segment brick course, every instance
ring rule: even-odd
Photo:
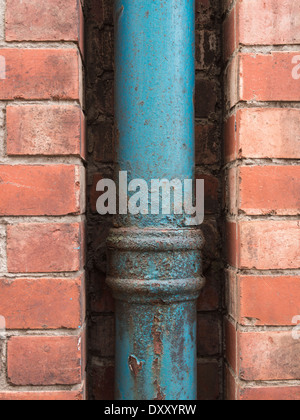
[[[4,0],[0,6],[0,250],[0,400],[82,400],[86,398],[85,373],[86,368],[85,341],[85,233],[84,229],[85,221],[85,112],[83,108],[83,67],[84,61],[83,14],[80,0],[58,0],[34,1]]]
[[[226,234],[226,250],[228,266],[226,284],[226,305],[227,313],[225,317],[226,365],[226,398],[232,400],[298,400],[300,396],[299,390],[300,366],[296,324],[299,318],[299,247],[300,229],[298,217],[300,212],[299,191],[299,113],[299,38],[300,10],[298,2],[273,0],[238,0],[231,2],[224,0],[223,42],[225,97],[224,122],[225,195],[224,202],[227,217]]]

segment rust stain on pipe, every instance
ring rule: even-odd
[[[141,370],[143,366],[143,362],[138,361],[136,357],[131,355],[128,359],[128,364],[131,371],[136,378]]]

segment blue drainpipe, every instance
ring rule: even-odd
[[[186,226],[186,215],[173,212],[169,215],[119,214],[115,219],[115,225],[108,240],[108,283],[113,290],[116,302],[116,400],[196,400],[196,301],[204,281],[201,276],[202,268],[200,249],[204,243],[199,228]],[[128,182],[137,179],[144,179],[150,187],[152,179],[184,180],[194,178],[194,106],[193,101],[195,77],[194,72],[195,31],[194,26],[194,0],[115,0],[115,65],[116,75],[115,96],[117,159],[117,171],[127,171]],[[123,203],[118,213],[126,213]]]

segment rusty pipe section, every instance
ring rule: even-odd
[[[147,196],[149,211],[131,213],[121,204],[108,240],[108,284],[112,288],[116,301],[116,400],[196,400],[196,300],[203,285],[201,253],[203,242],[201,231],[187,223],[188,214],[177,212],[173,204],[169,214],[154,212],[150,210],[154,193],[151,189],[152,180],[180,180],[184,186],[184,180],[194,178],[194,107],[193,100],[195,79],[194,72],[195,33],[194,26],[194,0],[115,0],[115,66],[116,74],[115,95],[117,163],[116,181],[120,172],[128,174],[127,184],[135,180],[145,180],[151,192]],[[119,185],[120,192],[125,187]]]

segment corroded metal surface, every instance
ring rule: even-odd
[[[196,300],[203,285],[201,253],[203,238],[199,229],[185,227],[186,215],[172,212],[168,215],[118,215],[108,241],[108,282],[117,301],[116,310],[116,399],[132,400],[196,399]],[[115,88],[117,152],[118,170],[127,171],[129,181],[140,178],[149,182],[153,179],[193,179],[194,165],[194,108],[193,104],[194,84],[194,0],[115,0],[115,14],[116,84]]]

